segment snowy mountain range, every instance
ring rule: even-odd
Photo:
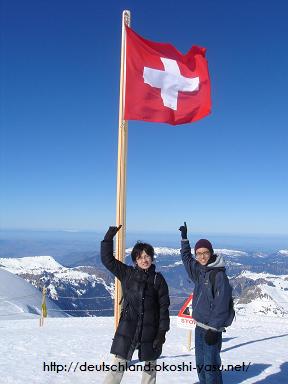
[[[37,289],[23,279],[0,267],[0,320],[16,319],[33,318],[37,317],[38,319],[41,313],[42,293]],[[66,313],[61,311],[59,307],[54,302],[48,298],[46,302],[47,309],[49,313],[49,317],[67,317]]]
[[[160,247],[154,247],[155,254],[155,258],[159,257],[160,256],[179,256],[180,258],[180,248]],[[214,250],[216,254],[220,254],[224,256],[247,256],[248,254],[247,252],[235,250],[227,249],[216,249]],[[132,250],[132,247],[126,249],[126,255],[130,255]],[[286,252],[283,250],[278,253]]]
[[[47,296],[62,309],[69,314],[75,316],[93,316],[101,313],[103,316],[112,314],[113,310],[112,302],[114,289],[114,282],[107,273],[99,271],[94,267],[85,266],[81,267],[69,268],[63,266],[57,262],[50,256],[34,256],[36,257],[12,258],[8,258],[0,259],[0,266],[6,270],[21,277],[41,291],[43,287],[47,287]]]
[[[279,250],[278,252],[279,254],[284,256],[288,256],[288,250]]]
[[[288,314],[288,275],[273,275],[265,273],[253,273],[249,271],[243,271],[241,274],[231,279],[231,282],[234,288],[234,293],[242,285],[241,293],[236,302],[236,308],[238,313],[245,314],[257,314],[261,313],[265,315],[280,317],[287,316]]]
[[[35,257],[11,258],[0,258],[0,266],[7,271],[22,278],[40,290],[44,285],[47,289],[48,297],[59,307],[71,316],[112,316],[113,310],[114,277],[104,269],[102,265],[90,265],[78,266],[69,268],[62,265],[51,256],[33,256]],[[261,255],[244,251],[224,249],[216,249],[216,253],[223,255],[226,261],[227,270],[236,300],[236,308],[239,313],[260,313],[268,315],[282,317],[288,315],[288,275],[267,273],[271,270],[275,271],[282,270],[288,263],[286,255],[287,250],[280,250],[271,255]],[[168,283],[171,299],[171,313],[176,314],[189,294],[193,291],[193,284],[189,280],[183,267],[179,249],[164,247],[155,247],[155,262],[158,270],[164,274]],[[127,249],[125,262],[130,263],[130,256],[131,249]]]

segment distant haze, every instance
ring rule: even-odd
[[[1,247],[0,252],[0,257],[17,257],[33,255],[44,255],[61,256],[71,252],[80,252],[93,251],[99,253],[100,243],[104,235],[104,231],[82,231],[77,232],[59,231],[39,231],[17,230],[2,230],[0,237],[0,243]],[[200,238],[208,238],[212,243],[215,248],[223,248],[243,250],[270,252],[288,248],[288,236],[280,235],[243,235],[198,233],[194,233],[189,236],[191,245]],[[155,247],[160,246],[164,246],[177,248],[180,247],[180,233],[177,229],[174,233],[155,233],[144,232],[140,233],[132,232],[127,232],[126,247],[132,247],[137,240],[151,243]]]

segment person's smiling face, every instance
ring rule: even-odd
[[[209,249],[202,247],[203,248],[198,248],[195,256],[197,261],[202,265],[207,265],[208,262],[211,256]]]
[[[152,262],[152,258],[144,251],[142,251],[141,255],[136,258],[136,263],[140,268],[145,270],[149,268],[151,266]]]

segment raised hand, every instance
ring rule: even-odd
[[[187,226],[185,221],[183,226],[180,226],[179,230],[181,231],[181,235],[182,239],[187,239]]]
[[[115,226],[110,226],[104,237],[104,240],[109,241],[113,240],[114,237],[118,231],[119,231],[122,226],[122,225],[117,226],[119,227]]]

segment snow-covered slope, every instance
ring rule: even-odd
[[[253,280],[264,279],[268,282],[271,281],[269,282],[275,283],[275,281],[278,281],[278,284],[281,288],[281,286],[284,288],[288,287],[287,275],[277,275],[266,273],[257,273],[246,270],[245,270],[239,275]],[[283,282],[279,284],[279,282]],[[287,285],[286,283],[287,280]]]
[[[252,280],[254,284],[245,289],[237,303],[236,307],[238,312],[246,314],[250,313],[261,313],[272,316],[288,316],[288,277],[285,275],[274,275],[266,273],[255,273],[248,271],[244,271],[239,275],[238,279]]]
[[[0,258],[0,267],[14,274],[24,277],[32,275],[41,275],[44,273],[49,274],[53,274],[56,279],[66,281],[82,281],[91,277],[91,273],[82,271],[80,265],[79,267],[71,268],[65,267],[60,264],[51,256],[35,256],[33,257],[11,258]],[[89,270],[89,267],[85,266],[83,269]]]
[[[50,256],[32,256],[34,257],[10,258],[0,258],[0,267],[4,267],[4,268],[12,273],[17,274],[24,274],[28,272],[35,274],[40,274],[44,272],[44,271],[49,272],[61,271],[64,267],[60,264],[56,262],[54,258]]]
[[[21,319],[29,317],[35,317],[39,318],[41,311],[42,296],[41,292],[23,279],[1,268],[0,269],[0,320],[13,319]],[[49,317],[62,317],[66,315],[62,312],[58,312],[60,308],[48,299],[46,301]]]
[[[47,295],[62,309],[71,315],[78,316],[112,315],[113,306],[112,301],[114,293],[114,283],[105,276],[106,282],[103,275],[94,267],[87,266],[71,268],[65,267],[55,261],[53,257],[49,256],[35,256],[37,257],[9,258],[4,258],[0,259],[0,265],[6,270],[21,277],[40,290],[44,285],[47,289]]]
[[[227,249],[216,249],[214,250],[216,254],[226,256],[235,257],[248,256],[248,253],[243,251]]]
[[[286,250],[280,250],[279,249],[278,254],[285,256],[288,256],[288,250],[284,249]]]
[[[77,285],[84,282],[93,280],[97,283],[100,283],[106,285],[103,279],[104,278],[96,277],[93,273],[92,267],[90,268],[86,266],[82,268],[81,266],[72,268],[65,267],[60,264],[51,256],[33,256],[35,257],[12,258],[0,258],[0,267],[12,273],[23,277],[28,280],[32,279],[31,275],[44,275],[49,276],[49,281],[51,281],[51,275],[53,275],[53,281],[57,282],[61,281],[65,283],[74,283]],[[52,281],[48,287],[48,288],[54,290]],[[107,285],[107,289],[111,294],[111,287]],[[47,279],[43,278],[43,282]],[[53,298],[57,298],[56,294]],[[91,268],[92,272],[89,272]]]
[[[1,344],[0,365],[1,377],[5,379],[4,384],[102,384],[106,372],[95,370],[95,365],[104,363],[111,364],[112,356],[109,352],[114,332],[114,318],[90,318],[47,319],[42,329],[35,320],[11,321],[0,322],[0,336]],[[230,365],[238,365],[238,371],[229,371],[223,372],[224,384],[287,384],[288,371],[287,356],[288,334],[288,320],[257,316],[237,316],[236,322],[227,329],[227,333],[223,335],[223,341],[221,358],[225,370]],[[187,351],[187,330],[176,328],[176,318],[171,317],[171,330],[167,333],[162,355],[156,363],[166,366],[166,371],[157,372],[157,384],[194,384],[198,382],[195,366],[195,353],[194,349]],[[141,372],[135,371],[126,372],[123,379],[122,384],[141,384]],[[178,365],[183,366],[184,363],[188,369],[183,371],[175,370]],[[48,370],[51,362],[55,370],[58,365],[59,372]],[[133,363],[138,365],[137,352],[133,356]],[[194,333],[192,333],[192,346],[194,342]],[[46,371],[43,371],[44,361],[46,365]],[[245,363],[245,371],[240,368]],[[172,371],[168,371],[170,365]]]
[[[47,292],[49,297],[70,314],[76,316],[112,316],[113,306],[114,279],[109,274],[91,266],[69,268],[64,267],[49,256],[41,257],[27,257],[16,259],[0,258],[0,264],[7,270],[22,277],[39,289],[44,285],[48,288]],[[246,271],[239,274],[233,275],[232,283],[237,301],[236,309],[241,313],[261,313],[280,317],[288,316],[288,281],[286,276]],[[178,309],[179,299],[176,297],[186,295],[189,288],[185,269],[182,264],[179,249],[160,247],[154,249],[159,257],[156,261],[157,269],[164,273],[172,293],[171,303],[172,309]],[[217,249],[216,252],[226,256],[226,264],[229,268],[236,267],[241,270],[238,262],[246,253],[241,251],[222,249]],[[233,255],[242,255],[235,259]]]

